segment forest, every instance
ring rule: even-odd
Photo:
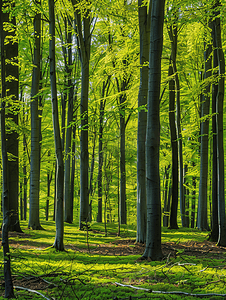
[[[126,299],[155,298],[154,291],[163,299],[182,297],[225,297],[224,248],[226,244],[224,157],[225,126],[224,121],[226,28],[224,0],[198,1],[166,0],[48,0],[18,1],[0,0],[1,106],[1,140],[0,177],[3,262],[0,275],[4,298],[28,299],[31,292],[33,297],[51,299]],[[38,285],[21,286],[22,280],[42,280],[44,294],[38,292]],[[119,294],[115,291],[137,288],[137,294]],[[101,290],[96,296],[91,293],[97,288]],[[158,291],[146,286],[157,285]],[[114,288],[109,286],[115,279]],[[174,291],[177,286],[179,295]]]

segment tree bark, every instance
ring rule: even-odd
[[[39,98],[38,94],[39,90],[40,72],[40,59],[41,37],[41,13],[36,13],[34,20],[34,37],[35,41],[34,46],[34,54],[32,78],[31,99],[31,152],[30,159],[31,157],[30,166],[30,195],[29,218],[29,222],[28,227],[34,230],[38,230],[42,229],[39,218],[39,206],[40,168],[40,133],[39,124],[40,126],[39,117]],[[37,5],[40,5],[41,1],[35,1]]]
[[[4,56],[5,49],[4,43],[5,33],[3,29],[3,24],[4,18],[2,10],[3,5],[2,0],[0,0],[0,35],[1,69],[1,96],[2,100],[1,107],[1,142],[2,164],[3,188],[3,201],[2,205],[3,209],[3,215],[2,238],[4,268],[5,292],[5,298],[15,298],[13,289],[13,285],[11,273],[11,268],[10,263],[11,263],[9,246],[8,235],[9,228],[10,224],[10,198],[9,191],[10,193],[9,186],[9,174],[7,148],[6,136],[5,121],[5,101],[3,100],[6,96],[6,64],[5,60],[7,56]]]
[[[210,240],[216,242],[218,241],[219,232],[218,219],[218,185],[217,172],[218,174],[217,167],[217,126],[216,109],[216,105],[218,89],[218,84],[214,83],[213,85],[212,83],[212,134],[213,138],[212,145],[212,225],[210,237]],[[214,71],[218,66],[218,59],[216,41],[216,35],[215,26],[214,22],[211,22],[210,25],[212,37],[213,49],[213,65]],[[213,73],[214,77],[217,77],[218,73],[215,70],[214,75]]]
[[[68,96],[68,105],[67,126],[66,137],[65,158],[65,166],[64,187],[64,195],[65,217],[65,222],[72,223],[73,216],[71,209],[70,186],[70,177],[71,155],[71,144],[72,130],[72,126],[71,122],[73,121],[73,103],[74,99],[73,95],[74,89],[72,82],[71,76],[72,60],[72,48],[71,50],[72,38],[70,30],[68,33],[67,43],[68,47],[68,64],[67,68],[68,86],[69,91]],[[72,22],[68,21],[69,28],[71,28],[71,23]]]
[[[7,153],[10,158],[8,162],[8,171],[10,175],[8,180],[9,194],[9,209],[11,212],[9,230],[11,231],[22,232],[19,221],[18,205],[19,189],[19,167],[18,154],[19,143],[17,127],[18,127],[18,112],[14,106],[14,102],[16,105],[19,98],[19,79],[18,56],[18,44],[16,36],[16,29],[8,31],[2,28],[2,45],[4,45],[4,50],[2,49],[1,55],[4,55],[4,60],[8,62],[5,65],[5,78],[10,78],[10,80],[6,80],[2,89],[2,94],[4,92],[6,97],[11,100],[12,105],[7,103],[8,111],[6,118],[11,121],[8,129],[6,126],[6,141]],[[16,21],[15,16],[10,17],[8,12],[1,13],[2,22],[8,22],[12,24],[14,29],[16,27]],[[9,7],[14,8],[14,4],[7,0],[5,8],[9,9]],[[7,39],[7,43],[3,44],[5,39]],[[12,127],[15,128],[12,131]]]
[[[216,108],[217,114],[217,159],[218,181],[218,213],[219,235],[217,245],[220,246],[226,246],[226,233],[225,210],[225,195],[224,172],[224,144],[223,121],[223,111],[224,107],[223,102],[224,102],[225,84],[225,60],[223,51],[222,47],[221,30],[221,25],[219,13],[220,13],[220,1],[218,0],[216,2],[216,8],[219,10],[216,12],[215,27],[216,35],[217,57],[218,55],[219,75],[218,88]]]
[[[103,162],[103,126],[104,108],[104,102],[102,98],[100,101],[99,120],[99,144],[98,155],[99,159],[98,170],[98,207],[97,222],[103,223],[102,222],[102,190],[103,192],[102,183],[102,178],[103,170],[102,172]],[[105,85],[105,84],[106,83],[102,84]],[[104,90],[104,85],[103,88]]]
[[[80,155],[80,218],[79,223],[80,229],[83,229],[83,225],[88,221],[89,215],[89,176],[88,172],[89,164],[88,139],[88,104],[89,82],[89,68],[90,56],[91,36],[90,27],[91,21],[90,16],[90,12],[88,8],[86,10],[83,14],[83,18],[82,19],[80,10],[77,6],[80,2],[80,0],[71,0],[74,7],[77,34],[79,51],[81,64],[82,73],[81,86],[81,101],[80,105],[81,125],[80,150],[81,154]]]
[[[212,64],[211,57],[211,53],[212,49],[211,45],[206,45],[205,54],[204,52],[205,65],[204,82],[204,86],[202,98],[201,109],[201,117],[203,118],[201,124],[201,138],[200,161],[200,173],[199,192],[198,209],[197,226],[199,230],[209,230],[207,218],[207,193],[208,171],[208,150],[209,128],[209,119],[208,119],[210,103],[210,84],[207,82],[205,82],[205,79],[208,79],[211,75]]]
[[[120,110],[122,113],[120,112],[120,218],[121,224],[127,224],[127,214],[126,195],[126,171],[125,150],[125,131],[126,127],[125,120],[125,102],[126,98],[125,95],[121,95],[120,98]]]
[[[171,188],[172,194],[172,199],[170,211],[170,228],[173,229],[178,229],[177,219],[178,199],[178,147],[177,136],[175,120],[175,82],[173,78],[172,79],[173,72],[173,68],[170,64],[169,68],[168,75],[172,77],[169,80],[169,114],[170,134],[171,138],[172,158],[172,184]]]
[[[178,18],[178,16],[177,18],[178,12],[176,12],[174,18],[176,19],[173,25],[169,28],[168,32],[171,43],[171,58],[173,70],[174,78],[175,78],[176,96],[176,132],[178,145],[179,171],[179,179],[180,201],[180,209],[182,226],[186,225],[185,224],[185,200],[184,196],[183,179],[183,148],[182,143],[181,124],[181,120],[180,97],[180,83],[178,74],[177,69],[177,49],[178,31],[176,23]],[[177,171],[176,170],[175,168],[172,172],[172,174]],[[176,174],[172,175],[175,176],[175,181],[176,179]],[[173,192],[176,192],[176,188],[175,186],[175,191]],[[175,198],[176,200],[176,194],[175,196],[174,200]],[[174,147],[175,149],[175,144]]]
[[[164,5],[165,7],[165,0],[152,0],[151,26],[150,37],[149,72],[148,105],[147,124],[146,153],[146,157],[147,167],[146,171],[147,193],[147,237],[145,251],[143,255],[144,258],[149,258],[153,260],[158,260],[162,258],[161,241],[161,204],[160,187],[159,164],[160,129],[160,96],[161,74],[161,59],[163,43]]]
[[[146,133],[147,121],[147,114],[146,110],[148,91],[148,66],[146,65],[149,61],[149,49],[150,33],[150,29],[151,1],[148,12],[147,7],[144,0],[138,0],[139,25],[140,47],[140,84],[138,98],[138,120],[137,143],[137,232],[136,241],[140,243],[145,243],[146,239],[147,217],[147,211],[146,188],[146,173],[145,150]]]
[[[49,0],[49,28],[50,37],[49,44],[50,71],[51,92],[52,102],[52,110],[53,122],[54,136],[56,157],[57,161],[56,192],[56,234],[55,239],[54,246],[57,250],[62,251],[64,250],[63,237],[64,233],[63,210],[63,187],[64,169],[62,147],[60,132],[59,120],[58,107],[57,95],[56,74],[55,51],[55,21],[54,4],[54,0]]]
[[[164,201],[163,218],[163,225],[164,227],[168,227],[170,211],[170,202],[169,195],[171,198],[171,182],[169,180],[170,165],[167,167],[165,167],[165,176],[164,174],[165,180],[164,193],[163,197]]]

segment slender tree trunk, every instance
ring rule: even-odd
[[[79,224],[81,230],[84,223],[88,221],[89,213],[89,183],[88,185],[89,177],[88,171],[89,165],[88,138],[88,105],[89,83],[89,71],[90,53],[91,39],[90,26],[91,22],[89,9],[86,9],[83,13],[83,18],[82,18],[80,9],[77,4],[80,4],[80,0],[71,0],[74,7],[75,18],[77,34],[79,54],[80,56],[82,76],[81,83],[81,101],[80,105],[81,125],[80,150],[81,150],[80,159],[80,219]]]
[[[26,137],[24,133],[23,136],[23,157],[22,161],[23,165],[22,167],[23,171],[23,215],[24,213],[23,219],[26,220],[27,220],[27,175],[26,158]],[[25,121],[25,114],[23,110],[23,124]]]
[[[54,4],[54,0],[49,0],[49,28],[50,36],[49,47],[50,69],[51,92],[52,102],[52,110],[53,122],[54,136],[56,157],[57,161],[56,192],[56,234],[55,239],[54,246],[57,250],[62,251],[64,250],[63,237],[64,232],[63,211],[63,187],[64,169],[62,147],[60,132],[59,120],[58,107],[57,95],[56,74],[55,51],[55,21]]]
[[[219,12],[218,10],[216,13],[215,25],[216,39],[217,52],[219,69],[219,73],[218,90],[216,107],[217,115],[217,160],[218,182],[218,217],[219,231],[218,246],[226,246],[226,232],[225,211],[225,195],[224,172],[224,144],[223,121],[223,117],[224,105],[223,107],[225,88],[225,61],[224,54],[222,48],[221,30],[221,26]],[[220,11],[220,1],[216,0],[216,8]]]
[[[74,189],[75,173],[75,144],[76,130],[76,126],[74,125],[72,129],[73,133],[73,137],[72,150],[72,159],[71,176],[71,182],[70,195],[70,199],[71,215],[71,220],[73,223],[73,211],[74,195]]]
[[[9,228],[10,222],[9,197],[10,189],[9,191],[8,184],[9,175],[8,170],[8,159],[6,147],[5,121],[5,104],[6,103],[2,102],[1,111],[1,143],[2,153],[3,175],[3,214],[2,237],[3,254],[4,260],[4,269],[5,291],[5,298],[15,298],[13,289],[13,285],[11,273],[11,263],[9,246],[8,235]],[[1,8],[3,3],[0,2]],[[1,60],[2,64],[4,62]],[[5,80],[3,78],[2,82]]]
[[[121,94],[120,99],[120,111],[123,111],[123,113],[120,113],[120,214],[121,224],[127,224],[127,215],[126,194],[126,172],[125,151],[125,131],[126,127],[125,120],[125,96]]]
[[[139,23],[140,43],[140,84],[138,98],[138,107],[140,108],[138,111],[138,120],[137,143],[137,232],[136,241],[141,243],[145,243],[146,239],[147,215],[146,184],[146,173],[145,150],[146,133],[147,119],[147,114],[146,110],[148,90],[148,68],[147,64],[149,60],[149,52],[150,30],[150,20],[151,10],[147,11],[147,7],[144,0],[139,0],[138,3]],[[150,7],[151,9],[151,2]]]
[[[182,144],[181,123],[181,119],[180,98],[180,83],[178,74],[177,69],[177,49],[178,31],[176,23],[168,29],[168,32],[171,43],[171,57],[175,81],[176,93],[176,132],[178,144],[179,169],[179,179],[180,201],[180,209],[182,225],[183,227],[185,224],[185,205],[184,198],[183,177],[183,148]],[[176,13],[176,17],[177,19],[178,12]],[[176,170],[172,171],[176,173]],[[176,174],[175,176],[174,174],[175,178],[176,180]],[[176,188],[175,186],[175,190],[176,192]]]
[[[7,146],[6,139],[5,116],[5,101],[3,100],[1,102],[1,142],[2,164],[3,187],[2,196],[3,196],[2,201],[3,215],[2,238],[3,253],[4,269],[5,291],[5,298],[15,298],[13,289],[13,285],[11,273],[11,268],[10,263],[11,263],[9,246],[8,235],[9,228],[10,224],[10,197],[9,193],[12,191],[9,188],[9,178],[11,174],[9,172],[8,163]],[[4,15],[2,11],[3,5],[2,0],[0,0],[0,41],[1,63],[1,98],[4,99],[6,96],[6,68],[5,59],[8,58],[4,56],[4,52],[5,48],[4,43],[5,33],[3,27]]]
[[[185,204],[185,227],[189,228],[190,221],[189,214],[189,195],[188,182],[186,176],[188,172],[188,167],[186,163],[184,166],[184,183],[183,181],[184,187]]]
[[[196,177],[192,177],[192,184],[193,188],[192,193],[192,203],[191,218],[191,228],[194,228],[195,226],[195,215],[196,199]],[[193,163],[192,166],[195,167],[195,163]]]
[[[48,158],[48,162],[47,177],[47,191],[46,208],[46,221],[48,221],[49,217],[49,207],[50,197],[50,193],[51,183],[53,175],[53,170],[50,170],[49,166],[50,164],[50,162]],[[50,157],[51,152],[49,149],[48,153],[48,157]]]
[[[19,166],[18,155],[19,141],[17,128],[18,126],[18,113],[17,108],[13,107],[14,103],[16,104],[19,98],[19,79],[18,56],[18,43],[16,35],[16,21],[15,16],[10,17],[8,12],[1,13],[2,22],[9,22],[15,30],[2,30],[2,45],[4,45],[4,49],[1,53],[7,63],[5,66],[5,78],[9,78],[12,80],[5,80],[5,86],[1,88],[3,94],[3,88],[5,92],[5,96],[10,98],[12,104],[5,103],[9,110],[6,116],[6,118],[12,121],[8,129],[6,126],[6,144],[8,156],[9,154],[11,158],[8,162],[8,171],[10,175],[8,181],[8,186],[10,191],[9,196],[9,209],[11,212],[9,230],[12,231],[22,232],[19,222],[18,204],[19,190]],[[6,9],[14,9],[14,4],[9,1],[4,2]],[[3,44],[5,39],[7,39],[7,43]],[[12,131],[12,127],[15,128]],[[9,128],[10,132],[7,132]]]
[[[72,130],[72,126],[71,122],[73,121],[73,91],[74,89],[72,83],[71,76],[72,56],[71,45],[72,41],[71,37],[71,33],[68,33],[68,42],[69,46],[68,53],[68,87],[69,91],[68,108],[67,125],[66,138],[65,159],[65,166],[64,187],[64,194],[65,216],[65,222],[72,223],[72,218],[73,220],[71,209],[70,187],[70,177],[71,155],[71,144]]]
[[[22,221],[24,216],[23,213],[23,184],[21,180],[20,185],[20,218]]]
[[[161,74],[161,59],[163,43],[164,5],[165,7],[165,0],[153,0],[152,4],[151,23],[150,40],[149,73],[148,105],[147,124],[146,155],[147,168],[146,170],[147,192],[147,237],[145,251],[143,255],[144,258],[150,258],[153,260],[158,260],[162,258],[161,241],[161,204],[160,187],[159,164],[160,129],[160,96]]]
[[[170,188],[167,187],[170,186],[171,183],[169,181],[169,173],[170,165],[167,167],[165,167],[165,179],[164,196],[164,202],[163,219],[163,225],[164,227],[168,227],[169,220],[170,208],[170,201],[168,201],[169,197],[168,199]]]
[[[104,102],[101,98],[100,103],[99,122],[99,147],[98,154],[99,158],[98,171],[98,207],[97,222],[102,222],[102,181],[102,175],[103,157],[103,126],[104,108]]]
[[[209,128],[209,122],[208,118],[201,121],[201,139],[200,162],[200,173],[199,192],[198,209],[198,213],[197,226],[199,230],[209,230],[207,218],[207,193],[208,171],[208,150]],[[209,115],[210,99],[210,84],[204,81],[204,88],[201,107],[201,117],[204,118]],[[209,78],[211,75],[211,70],[212,66],[211,57],[210,57],[212,49],[211,45],[206,45],[205,53],[204,57],[205,61],[205,69],[204,80]]]
[[[173,68],[170,64],[168,75],[172,77],[169,80],[169,115],[170,133],[171,137],[172,159],[172,188],[171,186],[172,194],[172,198],[170,214],[170,228],[173,229],[177,229],[178,227],[177,221],[178,199],[178,146],[176,129],[175,118],[175,82],[173,78],[172,79],[173,72]]]
[[[31,152],[30,159],[31,157],[30,172],[30,195],[29,218],[29,222],[28,227],[34,230],[42,229],[39,218],[39,201],[40,163],[40,134],[39,125],[40,125],[39,118],[39,98],[38,94],[39,90],[40,70],[40,63],[41,29],[41,13],[37,13],[34,19],[34,37],[35,41],[34,50],[34,56],[32,78],[31,99]],[[41,1],[36,1],[36,5],[40,5]]]
[[[212,86],[212,137],[213,135],[212,149],[213,153],[212,158],[212,229],[210,237],[210,240],[217,242],[219,234],[218,217],[218,184],[217,173],[218,175],[217,166],[217,126],[216,109],[216,105],[218,90],[218,84],[214,83]],[[218,66],[218,59],[216,41],[216,33],[215,29],[214,22],[210,22],[210,27],[212,31],[213,53],[213,67],[215,70]],[[215,71],[213,76],[217,77],[217,72]]]

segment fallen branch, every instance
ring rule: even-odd
[[[45,296],[41,293],[35,290],[32,290],[27,288],[16,286],[14,286],[15,289],[19,289],[34,293],[39,295],[43,297],[44,299],[49,300],[51,300]]]
[[[173,294],[180,295],[193,296],[202,298],[203,297],[210,297],[215,296],[226,297],[226,294],[209,293],[205,294],[197,294],[185,292],[179,291],[154,291],[151,289],[141,288],[130,285],[126,285],[119,283],[115,282],[116,285],[124,287],[127,287],[139,290],[143,290],[151,293],[160,294]]]
[[[128,287],[139,290],[143,290],[148,292],[152,292],[152,290],[151,289],[141,288],[130,285],[126,285],[119,283],[115,282],[116,285],[124,287]]]

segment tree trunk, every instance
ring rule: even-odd
[[[178,16],[177,18],[178,12],[176,12],[174,18],[176,19],[174,24],[168,31],[171,43],[171,58],[173,69],[173,73],[175,78],[176,96],[176,132],[178,144],[179,168],[179,179],[180,201],[180,209],[182,225],[183,227],[185,223],[185,207],[184,198],[183,177],[183,152],[181,128],[181,124],[180,93],[180,85],[179,78],[177,70],[177,61],[176,63],[177,55],[177,47],[178,31],[176,23],[178,18]],[[177,171],[175,170],[171,172],[173,173],[172,174]],[[176,174],[174,174],[175,178],[176,181]],[[175,144],[173,148],[176,148]],[[176,186],[175,188],[175,193],[176,191]]]
[[[171,137],[172,159],[172,184],[171,188],[172,194],[172,199],[170,213],[170,228],[173,229],[178,229],[177,219],[178,199],[178,146],[176,129],[175,118],[175,82],[173,78],[172,79],[173,72],[173,68],[170,64],[168,75],[172,77],[169,80],[169,115],[170,133]]]
[[[31,152],[30,159],[31,157],[30,172],[30,195],[29,218],[29,222],[28,227],[34,230],[42,229],[39,218],[39,193],[40,171],[40,135],[39,124],[40,126],[39,117],[39,98],[38,94],[39,90],[40,70],[40,62],[41,30],[41,13],[35,14],[34,23],[34,37],[35,41],[34,48],[34,56],[32,77],[31,100]],[[36,1],[36,5],[40,5],[40,1]]]
[[[192,203],[191,218],[191,228],[194,228],[195,226],[195,214],[196,198],[196,177],[193,176],[192,179],[192,184],[193,188],[192,193]],[[195,167],[195,163],[193,161],[192,166]]]
[[[149,258],[153,260],[158,260],[162,258],[161,241],[161,204],[160,187],[159,164],[160,129],[160,96],[161,74],[161,60],[163,41],[164,8],[165,4],[165,0],[153,0],[152,3],[151,24],[150,39],[149,70],[148,108],[147,121],[146,155],[147,168],[146,171],[147,193],[147,237],[145,251],[143,255],[144,258]]]
[[[126,127],[125,120],[125,99],[126,101],[125,95],[121,95],[120,98],[120,111],[123,111],[123,113],[120,113],[120,214],[121,224],[127,224],[127,215],[126,196],[126,172],[125,151],[125,131]]]
[[[27,176],[26,159],[25,161],[26,153],[26,138],[24,133],[23,138],[23,206],[24,220],[27,220]]]
[[[64,232],[63,211],[63,187],[64,169],[62,147],[60,134],[59,117],[58,110],[57,91],[56,78],[55,47],[55,21],[54,4],[54,0],[49,0],[49,31],[50,35],[49,46],[50,70],[51,93],[52,101],[52,108],[53,124],[54,134],[55,148],[57,163],[57,173],[56,180],[57,178],[56,187],[56,234],[55,239],[54,246],[57,250],[62,251],[64,250],[63,237]]]
[[[6,149],[6,145],[5,122],[5,104],[6,103],[2,102],[1,113],[1,146],[2,150],[3,184],[3,214],[2,237],[3,254],[4,260],[4,269],[5,291],[5,298],[15,298],[13,289],[13,285],[11,273],[11,263],[9,246],[8,235],[9,228],[10,222],[9,197],[10,191],[8,187],[8,178],[10,177],[8,171],[8,158]],[[1,80],[3,84],[5,78]],[[0,3],[0,4],[2,8],[2,3]],[[1,63],[5,63],[2,61],[1,59]],[[2,69],[3,71],[3,66]]]
[[[163,225],[164,227],[168,227],[170,211],[170,204],[169,197],[168,197],[170,192],[171,194],[170,187],[171,183],[169,181],[169,173],[170,165],[167,167],[165,167],[165,180],[164,195],[163,199],[164,199],[163,219]],[[168,187],[169,185],[169,189]]]
[[[88,221],[89,213],[89,176],[88,172],[89,164],[88,141],[88,105],[89,83],[89,71],[90,53],[91,39],[90,26],[91,22],[90,17],[90,12],[88,8],[83,13],[83,18],[82,18],[80,9],[77,4],[80,4],[80,0],[71,0],[74,7],[77,35],[79,52],[81,64],[82,73],[81,86],[81,101],[80,105],[81,125],[80,150],[81,151],[80,158],[80,218],[79,222],[80,229],[83,229],[83,225]]]
[[[65,217],[65,222],[72,223],[73,216],[72,215],[71,207],[70,188],[70,177],[71,155],[71,144],[72,130],[72,126],[71,122],[73,121],[73,96],[74,88],[72,84],[71,76],[72,58],[72,54],[71,47],[72,39],[70,31],[68,34],[68,38],[67,42],[68,46],[68,75],[67,73],[68,79],[68,87],[69,91],[68,98],[68,108],[67,125],[66,138],[65,159],[65,166],[64,187],[64,195]],[[71,26],[70,20],[69,22],[69,26]]]
[[[75,143],[76,131],[76,127],[74,124],[72,129],[73,133],[73,137],[72,152],[72,159],[71,176],[71,182],[70,195],[70,199],[71,215],[71,220],[73,223],[73,212],[74,196],[74,189],[75,173]]]
[[[9,174],[8,161],[7,149],[5,123],[5,103],[6,102],[2,101],[1,110],[1,141],[2,163],[3,189],[3,194],[2,192],[3,197],[2,201],[3,213],[2,239],[3,253],[4,269],[5,291],[5,298],[14,298],[13,284],[12,280],[10,263],[11,263],[9,246],[8,235],[9,228],[10,222],[10,197],[9,193],[12,191],[9,188]],[[7,56],[5,57],[3,53],[5,52],[4,39],[6,34],[3,29],[3,22],[5,19],[3,15],[2,9],[3,7],[2,0],[0,0],[0,35],[1,69],[1,90],[2,88],[1,98],[5,99],[6,95],[6,67],[5,60]]]
[[[216,0],[216,6],[218,10],[216,13],[215,25],[216,37],[217,55],[218,57],[219,73],[218,90],[216,107],[217,115],[217,159],[218,181],[218,213],[219,235],[217,245],[220,246],[226,246],[226,234],[225,211],[225,197],[224,174],[224,144],[223,121],[223,117],[224,105],[223,107],[225,88],[225,61],[224,54],[222,48],[221,30],[220,15],[219,17],[220,9],[220,2]]]
[[[217,173],[218,175],[217,166],[217,126],[216,109],[216,105],[218,89],[218,84],[214,83],[212,86],[212,134],[213,138],[212,145],[212,225],[210,237],[210,240],[216,242],[218,241],[219,232],[218,219],[218,184]],[[213,65],[214,71],[218,66],[218,61],[216,41],[216,33],[215,29],[214,22],[211,22],[210,25],[212,35],[213,51]],[[214,74],[214,77],[217,77],[218,73],[215,70]]]
[[[186,176],[188,171],[188,167],[186,163],[184,166],[184,183],[183,181],[184,187],[185,204],[185,227],[189,228],[190,221],[189,214],[189,193],[188,184]]]
[[[98,207],[97,222],[102,222],[102,192],[103,188],[102,187],[102,178],[103,154],[103,126],[104,108],[104,102],[102,98],[100,101],[99,124],[99,147],[98,154],[99,158],[98,171]],[[104,90],[104,87],[103,88]]]
[[[149,60],[149,51],[150,29],[150,19],[151,11],[147,11],[147,7],[144,0],[139,0],[138,3],[139,23],[140,45],[140,84],[138,98],[138,116],[137,146],[137,232],[136,241],[140,243],[145,243],[146,239],[147,215],[146,184],[146,174],[145,151],[146,132],[147,120],[147,114],[146,110],[148,90],[148,68],[147,64]],[[151,2],[150,7],[151,9]]]
[[[6,144],[8,156],[11,158],[8,162],[8,171],[10,175],[8,181],[8,186],[10,191],[9,196],[9,209],[11,213],[9,229],[11,231],[22,232],[19,221],[18,205],[19,187],[19,166],[18,155],[19,141],[17,127],[18,129],[18,112],[16,108],[11,104],[6,103],[8,112],[6,116],[7,119],[11,120],[11,123],[7,129],[6,127]],[[18,56],[18,43],[15,30],[2,30],[2,47],[4,44],[4,51],[2,48],[2,56],[4,52],[4,60],[8,62],[5,66],[5,78],[9,78],[12,80],[6,80],[2,89],[2,93],[5,93],[5,96],[10,98],[11,103],[17,103],[19,96],[19,79]],[[2,22],[8,22],[12,24],[12,28],[16,28],[16,20],[13,15],[10,19],[8,12],[1,13]],[[9,9],[11,6],[14,7],[14,4],[7,0],[5,8]],[[3,44],[5,39],[7,39],[7,43]],[[9,128],[9,132],[7,132]]]
[[[201,138],[200,161],[200,175],[199,190],[198,211],[197,226],[199,230],[209,230],[207,218],[207,193],[208,171],[208,150],[209,128],[209,120],[207,116],[209,115],[210,99],[210,84],[205,82],[205,79],[207,79],[211,76],[212,62],[210,57],[212,49],[211,45],[206,45],[206,47],[204,55],[205,63],[204,84],[204,89],[202,98],[201,109],[201,117],[203,118],[201,124]]]

